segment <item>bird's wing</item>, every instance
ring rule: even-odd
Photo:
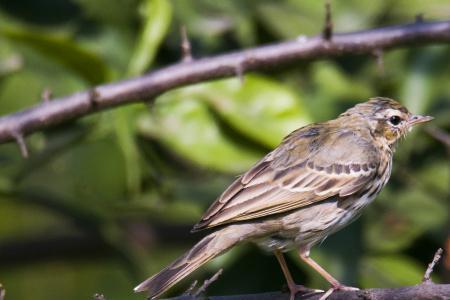
[[[351,195],[359,191],[368,184],[377,173],[379,158],[379,151],[366,139],[362,138],[360,133],[331,126],[323,126],[313,124],[295,131],[285,138],[278,148],[271,152],[248,171],[231,184],[217,200],[208,209],[198,224],[194,226],[194,230],[206,228],[233,222],[258,218],[300,208],[323,200],[336,195],[343,197]]]

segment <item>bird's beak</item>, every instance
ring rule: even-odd
[[[415,125],[421,123],[427,122],[432,120],[435,118],[431,116],[413,115],[409,118],[408,122],[410,126]]]

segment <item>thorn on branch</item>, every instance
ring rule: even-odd
[[[95,109],[99,106],[98,103],[99,105],[98,101],[97,101],[100,96],[100,95],[96,89],[94,88],[93,88],[88,91],[88,100],[91,106]]]
[[[418,13],[415,17],[415,22],[418,23],[423,23],[424,21],[424,14],[422,13]]]
[[[103,294],[97,293],[96,294],[95,293],[93,297],[94,299],[95,300],[107,300],[106,298]]]
[[[21,154],[23,158],[28,158],[28,151],[26,143],[24,139],[23,134],[18,131],[14,132],[13,131],[12,135],[14,138],[19,147]]]
[[[188,38],[186,27],[183,25],[180,30],[182,42],[181,40],[182,59],[182,62],[189,62],[193,60],[191,49],[191,44]]]
[[[46,88],[42,91],[41,96],[41,98],[44,103],[48,103],[51,99],[53,95],[52,91],[50,90],[52,89]]]
[[[379,74],[382,76],[383,76],[385,72],[383,54],[383,50],[379,48],[375,49],[372,53],[375,57],[377,66]]]
[[[244,68],[242,62],[238,62],[235,66],[235,73],[236,75],[239,79],[242,85],[244,82]]]
[[[325,7],[325,24],[323,29],[322,36],[326,41],[330,41],[332,38],[333,32],[333,28],[331,12],[331,6],[330,2],[326,2]]]
[[[0,300],[4,300],[6,292],[2,284],[0,282]]]
[[[431,281],[430,277],[433,270],[435,266],[439,261],[443,252],[443,248],[439,248],[436,252],[431,263],[429,264],[425,273],[422,280],[423,283],[426,283]]]
[[[223,269],[221,269],[213,275],[210,279],[205,280],[202,286],[195,292],[194,297],[198,297],[201,293],[204,293],[209,286],[215,281],[216,281],[223,272]]]
[[[198,282],[196,279],[190,286],[182,295],[189,296],[191,296],[192,295],[195,288],[198,283]]]

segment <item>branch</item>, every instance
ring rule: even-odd
[[[140,101],[150,101],[159,95],[169,90],[186,85],[220,78],[236,76],[244,72],[259,70],[304,60],[310,61],[327,57],[336,57],[341,55],[371,53],[377,49],[382,50],[413,45],[427,45],[435,43],[450,43],[450,20],[438,22],[425,22],[421,21],[416,23],[348,33],[332,33],[332,39],[326,41],[321,34],[316,36],[294,40],[196,60],[175,64],[133,79],[97,86],[92,89],[50,101],[46,101],[28,109],[4,116],[0,118],[0,143],[8,141],[17,140],[24,155],[27,149],[22,142],[22,136],[48,127],[93,113],[114,107]]]
[[[425,283],[419,285],[396,288],[378,288],[355,291],[337,291],[331,294],[326,300],[389,300],[395,299],[398,300],[425,299],[450,299],[450,284],[443,284]],[[289,293],[273,292],[267,293],[226,296],[215,296],[207,297],[208,300],[285,300],[289,299]],[[301,300],[319,300],[323,293],[305,295],[297,294],[296,299]],[[182,296],[168,299],[169,300],[193,300],[197,298],[191,296]]]

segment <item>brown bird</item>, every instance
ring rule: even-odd
[[[429,116],[413,115],[399,103],[391,99],[376,97],[352,107],[333,120],[308,125],[296,130],[283,139],[280,145],[232,183],[206,212],[199,223],[194,226],[193,231],[209,228],[216,229],[201,240],[189,251],[157,274],[144,281],[134,289],[135,292],[148,291],[150,299],[155,299],[172,286],[205,263],[243,241],[255,242],[263,248],[274,253],[280,264],[290,290],[290,300],[294,299],[297,292],[306,290],[305,287],[295,284],[281,252],[297,249],[301,259],[324,277],[331,285],[330,293],[334,290],[348,290],[355,289],[342,284],[326,271],[309,256],[311,247],[325,239],[329,235],[339,230],[357,218],[361,212],[377,195],[387,182],[391,173],[393,153],[398,140],[409,132],[414,125],[432,120]]]

